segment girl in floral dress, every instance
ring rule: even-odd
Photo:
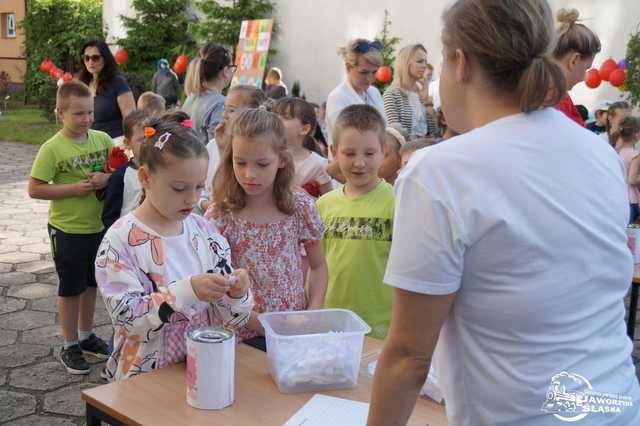
[[[247,270],[252,280],[252,289],[255,299],[255,306],[247,324],[239,333],[240,339],[247,339],[265,333],[257,318],[258,314],[264,312],[318,309],[323,307],[328,275],[321,242],[324,229],[319,213],[312,198],[302,191],[293,192],[294,166],[291,155],[287,150],[284,125],[277,115],[262,109],[248,109],[239,114],[233,121],[230,134],[231,138],[225,149],[221,164],[214,179],[213,204],[208,210],[205,217],[214,221],[217,227],[230,244],[232,261],[236,266]],[[309,268],[305,284],[302,266],[301,244],[309,257]]]

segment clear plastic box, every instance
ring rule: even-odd
[[[355,388],[357,384],[364,339],[364,335],[370,332],[371,328],[354,312],[343,309],[324,309],[320,310],[262,313],[258,318],[265,329],[268,362],[270,372],[281,393],[291,393],[330,390],[334,389]]]

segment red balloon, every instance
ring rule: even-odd
[[[619,68],[610,73],[609,80],[614,87],[618,87],[623,85],[626,79],[626,71]]]
[[[39,66],[40,71],[47,74],[54,65],[52,61],[51,63],[51,60],[47,58],[45,58],[40,64],[40,68]]]
[[[586,72],[585,83],[589,88],[595,89],[601,84],[602,78],[601,80],[600,74],[598,70],[594,68],[591,69]]]
[[[123,48],[119,48],[116,52],[114,56],[115,60],[118,65],[122,65],[123,64],[127,61],[129,56],[127,50]]]
[[[186,55],[183,54],[178,56],[175,62],[175,65],[185,63],[183,64],[188,65],[189,59],[187,55]]]
[[[177,62],[177,60],[173,67],[174,72],[178,75],[180,75],[184,73],[186,71],[188,64],[184,62]]]
[[[385,83],[390,82],[392,78],[393,72],[391,68],[387,66],[382,66],[377,70],[376,75],[376,79],[381,83]]]
[[[72,74],[65,72],[62,77],[63,81],[67,82],[72,80],[73,78]]]
[[[608,58],[601,66],[599,72],[600,72],[600,76],[602,80],[608,81],[611,73],[619,68],[616,62],[611,58]]]

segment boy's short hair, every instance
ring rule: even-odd
[[[146,111],[140,110],[135,110],[126,116],[123,120],[123,131],[124,137],[128,139],[133,136],[134,129],[138,126],[142,126],[144,121],[150,117]]]
[[[381,146],[385,146],[385,123],[383,118],[379,111],[374,106],[363,104],[355,104],[347,107],[342,110],[338,116],[333,133],[333,144],[337,147],[339,144],[341,134],[345,129],[350,128],[356,129],[361,133],[368,131],[372,131],[376,133],[380,142]]]
[[[406,153],[411,153],[416,151],[436,144],[435,140],[431,138],[420,138],[413,140],[409,141],[400,148],[399,152],[400,156]]]
[[[79,97],[84,98],[88,98],[92,96],[92,94],[88,86],[84,83],[78,80],[70,80],[72,81],[65,82],[58,88],[56,98],[56,110],[64,109],[68,107],[69,100],[71,96]]]
[[[165,99],[161,96],[151,91],[148,91],[141,94],[138,100],[137,104],[137,108],[146,112],[150,115],[160,115],[165,112],[166,108],[166,103]]]

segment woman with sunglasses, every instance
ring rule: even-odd
[[[81,54],[81,67],[79,79],[89,86],[94,97],[94,118],[93,129],[103,131],[115,139],[123,136],[122,119],[136,109],[133,95],[129,86],[123,76],[119,74],[116,62],[109,48],[105,42],[100,40],[89,40],[83,44],[80,50]]]
[[[327,130],[329,137],[329,141],[331,145],[331,136],[338,115],[345,108],[354,104],[368,104],[375,107],[383,117],[385,116],[383,100],[381,95],[377,88],[372,86],[377,70],[383,63],[382,52],[382,45],[376,41],[371,42],[365,39],[358,38],[350,41],[338,51],[345,61],[346,77],[337,87],[332,90],[328,97],[326,110],[327,124]]]
[[[199,138],[205,145],[215,137],[215,127],[223,121],[222,117],[225,98],[222,94],[223,89],[229,85],[236,69],[232,59],[231,54],[227,48],[211,42],[200,48],[198,57],[191,61],[188,68],[184,86],[187,97],[183,106],[182,110],[191,116],[193,127]]]

